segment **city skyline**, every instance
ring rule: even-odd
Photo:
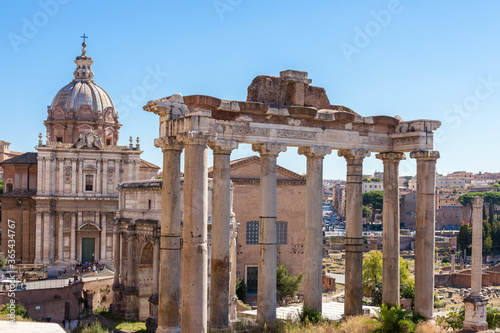
[[[332,104],[345,105],[364,116],[379,115],[400,116],[404,119],[436,119],[443,123],[436,133],[435,148],[441,155],[436,168],[441,175],[460,170],[475,172],[497,172],[498,158],[489,154],[488,137],[495,129],[495,111],[500,105],[500,72],[499,47],[494,43],[500,24],[495,17],[500,5],[492,1],[481,2],[481,6],[467,1],[434,3],[427,1],[379,1],[359,4],[312,2],[307,4],[296,1],[269,3],[265,2],[225,1],[172,3],[127,3],[120,7],[90,0],[86,7],[98,6],[99,10],[84,12],[78,2],[57,0],[3,4],[0,47],[3,60],[0,65],[5,77],[0,86],[4,102],[2,140],[10,142],[13,151],[34,151],[39,132],[45,133],[46,109],[59,89],[71,81],[75,65],[73,61],[81,52],[82,34],[88,36],[87,54],[94,60],[95,82],[109,93],[117,109],[122,123],[120,145],[127,145],[129,136],[139,137],[144,159],[161,166],[161,151],[152,144],[158,134],[157,117],[141,109],[148,101],[174,94],[203,94],[221,98],[245,100],[247,87],[256,75],[278,75],[281,70],[292,69],[308,71],[313,85],[324,87]],[[345,179],[345,161],[334,152],[325,158],[324,179]],[[291,148],[279,155],[278,164],[299,173],[305,173],[305,158]],[[383,170],[382,163],[373,154],[364,161],[364,175]],[[415,174],[415,163],[408,157],[399,170],[402,176]],[[233,159],[255,154],[249,145],[242,145],[233,154]]]

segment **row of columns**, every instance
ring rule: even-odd
[[[37,231],[35,241],[35,262],[58,263],[62,263],[66,261],[64,257],[64,214],[67,212],[47,212],[36,212],[36,217],[35,222]],[[76,233],[79,225],[83,224],[83,212],[70,212],[71,219],[70,230],[70,247],[69,262],[76,263],[76,246],[77,248]],[[100,261],[111,260],[106,254],[107,244],[107,213],[96,212],[96,221],[100,221],[101,233],[100,244],[96,245],[100,247]],[[57,255],[54,247],[57,241]],[[55,230],[55,236],[57,240],[54,239],[54,228]]]
[[[207,216],[207,137],[195,134],[177,136],[177,141],[164,138],[160,145],[163,152],[162,222],[161,231],[158,316],[158,332],[207,332],[207,240],[206,226]],[[228,331],[229,277],[230,182],[229,175],[230,152],[237,147],[235,142],[219,141],[209,143],[214,152],[214,169],[211,278],[210,317],[210,331]],[[279,153],[286,150],[286,146],[278,143],[252,144],[252,149],[261,155],[259,244],[260,250],[259,262],[257,318],[259,322],[273,323],[276,318],[276,162]],[[416,296],[415,305],[418,312],[429,319],[432,315],[434,276],[434,260],[428,259],[434,257],[434,208],[435,164],[440,153],[433,151],[414,151],[410,156],[417,159],[417,212],[416,261]],[[304,304],[321,312],[322,238],[322,176],[324,155],[331,153],[331,147],[300,147],[299,152],[307,157],[306,242],[304,269]],[[345,316],[362,314],[362,173],[362,162],[370,153],[363,149],[339,150],[338,155],[345,158],[347,163],[347,196]],[[389,152],[376,155],[384,164],[384,212],[383,303],[399,306],[399,210],[398,173],[399,161],[404,159],[404,153]],[[180,193],[180,154],[184,147],[185,151],[183,255],[181,266]],[[183,290],[181,308],[179,309],[179,289]],[[182,310],[182,322],[179,322],[179,310]]]

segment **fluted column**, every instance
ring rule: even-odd
[[[404,153],[396,152],[384,152],[376,155],[376,158],[383,160],[384,170],[384,178],[383,182],[384,186],[383,201],[383,266],[382,289],[382,302],[390,306],[400,306],[400,271],[399,262],[400,240],[400,220],[399,197],[399,161],[405,159]]]
[[[363,149],[352,149],[350,150],[339,150],[338,155],[345,158],[347,162],[346,203],[346,215],[345,260],[345,293],[344,316],[353,316],[362,314],[362,269],[363,253],[362,249],[363,245],[362,228],[362,163],[364,158],[371,154]]]
[[[123,293],[125,300],[126,307],[123,313],[124,318],[128,320],[138,320],[138,301],[137,296],[138,294],[136,278],[136,262],[134,261],[137,235],[136,231],[137,227],[136,223],[127,226],[127,271],[125,289],[124,287]]]
[[[45,263],[49,263],[50,258],[51,260],[50,253],[50,246],[51,248],[50,242],[52,237],[50,235],[51,228],[50,225],[50,213],[48,212],[43,212],[43,262]]]
[[[36,234],[35,243],[35,263],[41,263],[43,255],[42,238],[43,223],[42,218],[42,213],[37,211],[36,214],[36,221],[35,219],[36,227],[36,231],[35,236]]]
[[[286,150],[286,146],[278,143],[262,143],[252,145],[252,150],[260,153],[261,161],[260,190],[260,208],[259,231],[259,243],[260,253],[258,265],[258,278],[257,321],[261,323],[266,323],[273,326],[276,319],[276,270],[277,266],[276,247],[276,217],[277,213],[276,182],[277,157],[279,153]]]
[[[433,314],[434,294],[434,269],[435,247],[435,197],[436,175],[436,161],[439,157],[439,152],[426,150],[412,151],[409,157],[417,159],[417,201],[416,224],[415,249],[415,311],[427,318],[432,318]]]
[[[230,233],[231,211],[230,174],[230,155],[232,150],[237,148],[237,142],[219,140],[209,146],[213,149],[214,162],[213,171],[213,194],[212,199],[213,207],[212,211],[211,266],[210,295],[210,323],[209,321],[210,332],[229,332],[229,292],[230,270]]]
[[[107,260],[106,256],[107,240],[107,218],[106,213],[102,213],[101,216],[101,247],[100,260],[103,261]]]
[[[62,212],[60,213],[59,214],[59,225],[57,229],[58,241],[58,261],[61,262],[64,260],[63,253],[63,239],[64,219],[64,213]]]
[[[72,263],[76,263],[76,232],[77,226],[76,222],[77,214],[76,212],[71,212],[71,232],[70,236],[71,240],[70,245],[70,259]]]
[[[325,155],[331,153],[331,148],[323,147],[313,146],[311,147],[300,147],[298,153],[307,156],[306,206],[305,227],[305,245],[304,268],[304,282],[303,286],[304,292],[304,305],[311,309],[314,309],[320,312],[322,311],[322,258],[323,242],[322,225],[323,221],[322,210],[323,184],[323,160]]]
[[[182,235],[183,242],[182,255],[182,301],[181,310],[182,314],[181,327],[181,332],[207,332],[207,284],[208,280],[207,233],[208,203],[208,175],[207,168],[208,158],[207,139],[204,135],[193,133],[181,136],[185,149],[183,204],[184,221]]]
[[[156,332],[163,333],[180,332],[180,306],[179,302],[180,290],[180,264],[181,256],[180,247],[181,217],[180,213],[181,209],[180,170],[180,158],[182,150],[182,145],[177,142],[172,141],[170,142],[161,140],[160,144],[163,154],[163,172],[162,195],[160,257],[158,317],[158,327]]]

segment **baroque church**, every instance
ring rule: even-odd
[[[8,222],[15,223],[16,262],[48,264],[49,273],[77,262],[98,260],[104,263],[113,263],[113,225],[119,199],[117,185],[122,182],[155,179],[160,167],[141,159],[139,137],[134,144],[131,136],[129,145],[123,146],[118,145],[120,125],[117,111],[109,94],[93,81],[92,58],[86,55],[86,45],[84,41],[82,54],[75,59],[76,67],[73,80],[58,91],[47,111],[47,119],[43,122],[47,130],[45,143],[40,135],[36,153],[26,153],[10,158],[0,164],[4,171],[5,192],[0,197],[2,204],[2,231],[9,230]],[[8,237],[7,232],[2,232],[1,247],[3,252],[7,253]]]

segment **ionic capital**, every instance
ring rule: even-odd
[[[172,138],[166,137],[163,138],[160,138],[154,139],[154,143],[155,147],[160,148],[163,150],[161,151],[168,150],[182,150],[183,148],[183,144],[177,141]]]
[[[298,154],[307,156],[308,157],[323,157],[328,154],[330,154],[332,150],[330,147],[320,146],[307,146],[303,147],[299,147],[298,152]]]
[[[472,205],[474,209],[482,209],[484,201],[484,198],[481,196],[474,196],[472,200]]]
[[[370,156],[370,151],[366,150],[368,149],[364,149],[358,148],[360,149],[343,149],[338,151],[338,156],[340,157],[344,157],[348,163],[351,163],[362,162],[363,159]]]
[[[415,150],[417,151],[413,151],[410,153],[410,157],[419,160],[436,160],[441,157],[438,151],[426,150]]]
[[[252,150],[261,154],[261,155],[266,154],[271,154],[277,155],[281,152],[285,152],[287,148],[285,144],[273,142],[268,142],[264,143],[252,144]]]
[[[379,159],[380,159],[384,162],[398,162],[402,160],[405,160],[406,158],[405,154],[401,152],[382,152],[378,154],[376,154],[376,158]]]
[[[209,140],[209,136],[204,133],[191,131],[185,134],[178,134],[176,137],[177,141],[185,145],[207,145]]]
[[[218,139],[214,139],[216,140],[211,140],[208,144],[208,146],[212,149],[214,154],[230,154],[232,150],[237,149],[238,147],[238,142],[230,140]]]

